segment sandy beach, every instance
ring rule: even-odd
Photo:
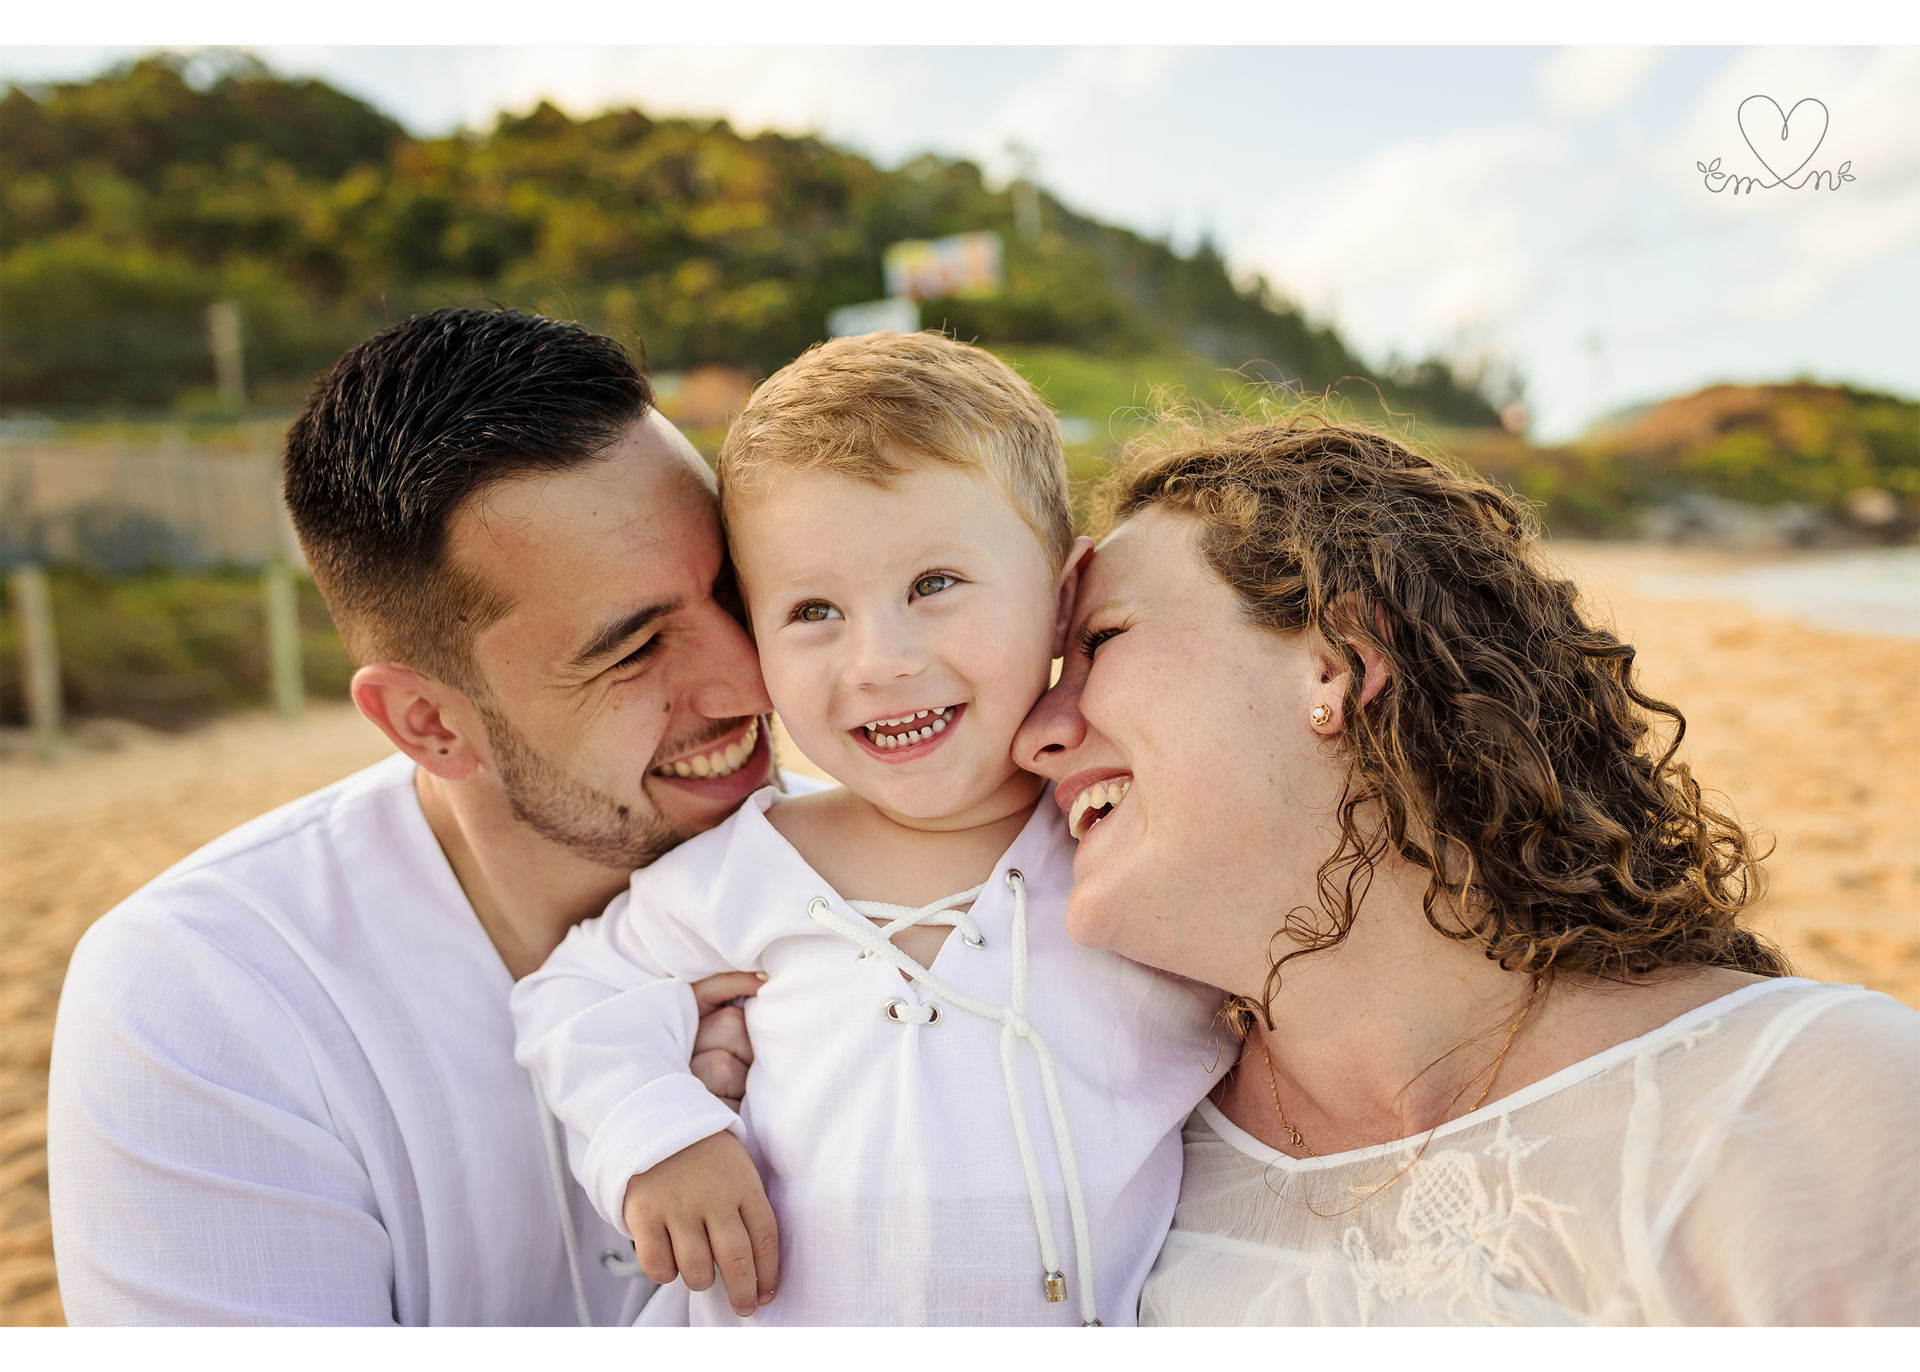
[[[1827,631],[1740,601],[1684,596],[1685,579],[1722,577],[1766,562],[1756,556],[1618,545],[1560,544],[1555,551],[1639,651],[1645,681],[1654,693],[1681,706],[1689,721],[1685,752],[1703,783],[1729,797],[1742,819],[1772,835],[1777,845],[1757,926],[1784,945],[1806,976],[1865,984],[1920,1008],[1920,709],[1920,639]],[[386,755],[389,746],[346,704],[313,705],[297,726],[262,716],[234,717],[182,736],[122,730],[119,746],[103,750],[76,746],[52,766],[13,755],[0,766],[0,1324],[53,1324],[61,1320],[51,1252],[44,1145],[46,1069],[59,988],[74,943],[93,920],[157,873],[232,826]]]

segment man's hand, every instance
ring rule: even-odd
[[[753,1056],[742,1009],[728,1003],[735,999],[757,994],[764,980],[759,974],[748,972],[722,973],[694,983],[692,989],[701,1014],[690,1060],[690,1071],[713,1095],[739,1110]]]
[[[680,1276],[692,1291],[708,1290],[718,1272],[735,1315],[745,1318],[773,1299],[777,1283],[779,1251],[777,1224],[758,1174],[744,1146],[728,1132],[706,1137],[629,1180],[622,1211],[642,1272],[662,1286]]]

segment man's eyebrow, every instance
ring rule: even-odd
[[[681,601],[676,599],[639,607],[626,613],[602,627],[569,664],[572,669],[584,669],[605,656],[628,639],[655,621],[680,609]]]

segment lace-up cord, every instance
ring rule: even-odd
[[[871,919],[888,921],[877,930],[881,939],[889,941],[900,931],[919,926],[948,926],[958,929],[970,947],[983,947],[984,941],[977,924],[968,913],[953,907],[972,904],[986,888],[983,884],[917,908],[877,901],[851,900],[846,903],[857,912]],[[862,957],[871,956],[870,951],[863,950]]]
[[[883,937],[883,931],[868,921],[852,921],[817,896],[807,910],[816,923],[848,938],[954,1006],[1001,1024],[1001,1063],[1018,1147],[1026,1176],[1049,1293],[1061,1268],[1048,1199],[1020,1090],[1015,1061],[1016,1041],[1028,1043],[1036,1059],[1067,1197],[1080,1290],[1079,1303],[1084,1325],[1099,1325],[1095,1307],[1091,1245],[1083,1189],[1052,1052],[1043,1035],[1026,1018],[1028,979],[1028,919],[1024,875],[1010,868],[1005,877],[1013,894],[1011,1004],[1003,1007],[961,992],[927,970]],[[921,909],[910,922],[920,923],[922,913],[976,898],[985,885]],[[857,909],[868,903],[850,902]]]

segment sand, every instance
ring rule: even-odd
[[[1640,663],[1654,692],[1679,704],[1690,720],[1686,752],[1704,783],[1730,797],[1740,816],[1776,837],[1769,889],[1755,923],[1785,945],[1806,975],[1868,985],[1920,1007],[1920,710],[1914,708],[1920,641],[1825,632],[1732,603],[1655,598],[1635,585],[1643,575],[1716,574],[1756,563],[1750,555],[1563,543],[1556,550],[1641,651]],[[52,1324],[61,1320],[51,1254],[44,1147],[46,1069],[59,985],[74,943],[93,919],[166,867],[236,824],[386,755],[387,743],[346,705],[317,703],[297,726],[262,716],[233,717],[184,736],[124,730],[121,746],[106,752],[77,747],[54,766],[13,756],[0,760],[0,1324]]]

